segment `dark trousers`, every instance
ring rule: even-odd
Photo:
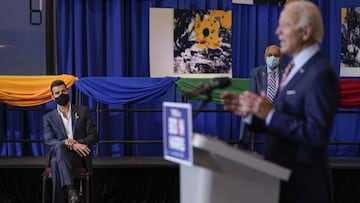
[[[68,150],[65,144],[59,144],[61,145],[54,146],[51,151],[52,152],[50,158],[50,164],[52,172],[52,181],[53,185],[52,198],[52,203],[62,203],[67,201],[65,190],[65,186],[75,184],[71,173],[73,168],[79,167],[84,165],[83,159],[79,156],[78,156],[76,152]]]

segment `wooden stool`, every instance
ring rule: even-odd
[[[84,186],[83,186],[85,183],[85,201],[86,203],[90,203],[90,193],[89,188],[90,190],[89,176],[90,176],[85,167],[80,167],[72,170],[72,174],[74,179],[78,179],[80,181],[79,186],[78,193],[79,191],[79,198],[82,199],[84,191]],[[43,172],[42,175],[43,178],[42,179],[43,183],[42,188],[42,203],[45,203],[46,201],[46,183],[48,178],[51,178],[51,167],[49,166],[47,166]]]

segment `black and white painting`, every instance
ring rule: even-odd
[[[340,76],[351,77],[360,77],[360,7],[352,7],[350,8],[342,8],[341,13],[341,55],[340,72]]]

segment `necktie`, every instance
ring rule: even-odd
[[[277,92],[276,83],[276,71],[271,71],[268,83],[267,94],[268,97],[271,102],[273,102],[274,99]]]
[[[282,75],[282,77],[280,85],[280,90],[282,90],[283,89],[285,85],[285,81],[289,73],[294,66],[294,64],[293,60],[291,60],[286,67]]]

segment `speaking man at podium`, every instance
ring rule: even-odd
[[[337,109],[339,94],[339,87],[338,80],[333,68],[321,52],[319,45],[323,36],[323,25],[321,15],[316,5],[308,1],[294,1],[286,5],[280,16],[276,33],[279,39],[282,53],[289,55],[292,59],[289,65],[285,69],[280,85],[280,89],[272,104],[263,91],[260,95],[248,91],[238,95],[231,93],[223,93],[221,97],[224,108],[244,117],[250,129],[266,134],[264,158],[268,160],[290,169],[291,175],[287,183],[282,181],[280,191],[280,203],[328,203],[332,201],[331,184],[331,177],[328,156],[328,144],[333,122]]]

